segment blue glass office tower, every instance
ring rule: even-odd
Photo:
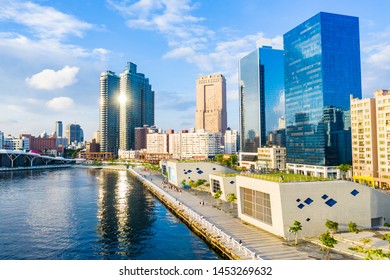
[[[288,32],[284,34],[285,86],[286,132],[286,143],[287,163],[323,166],[336,166],[342,163],[351,163],[350,105],[349,95],[352,94],[354,98],[361,98],[361,80],[359,30],[358,18],[354,17],[321,12]]]
[[[147,125],[151,126],[154,125],[154,93],[148,79],[141,73],[137,73],[137,66],[133,63],[129,62],[123,73],[120,76],[120,98],[119,137],[119,148],[122,150],[133,150],[135,147],[135,128]]]
[[[257,148],[266,145],[266,136],[272,131],[278,129],[278,119],[284,115],[284,108],[283,104],[284,96],[284,74],[283,69],[284,65],[283,56],[283,50],[277,50],[267,46],[259,48],[239,60],[239,72],[240,86],[239,90],[240,96],[240,152],[257,153]]]

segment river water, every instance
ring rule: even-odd
[[[168,260],[203,260],[219,258],[205,243],[194,234],[170,212],[147,190],[125,171],[113,171],[72,168],[61,170],[32,171],[5,173],[0,173],[0,260],[18,260],[22,259],[35,260],[94,260],[98,259]]]

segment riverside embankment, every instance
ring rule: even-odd
[[[288,259],[304,260],[305,259],[320,259],[321,257],[316,253],[317,249],[295,246],[289,246],[285,240],[260,229],[244,223],[240,220],[219,209],[208,200],[204,205],[199,203],[201,198],[187,191],[180,192],[172,189],[162,187],[164,178],[162,175],[150,173],[142,168],[126,169],[127,167],[111,166],[103,168],[118,170],[128,170],[133,176],[139,180],[161,201],[187,225],[197,234],[207,242],[213,249],[217,251],[226,259],[257,260]]]

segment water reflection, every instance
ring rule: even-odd
[[[110,259],[120,258],[120,256],[125,256],[133,259],[140,255],[144,254],[148,246],[149,240],[153,234],[152,227],[156,219],[153,209],[154,205],[153,201],[150,196],[145,194],[145,191],[142,186],[128,175],[126,171],[118,172],[101,172],[99,178],[98,226],[98,231],[101,238],[100,242],[101,244],[100,255]]]

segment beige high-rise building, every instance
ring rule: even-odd
[[[367,184],[374,186],[374,180],[377,176],[378,165],[377,156],[377,136],[375,98],[367,98],[363,99],[355,98],[354,99],[351,94],[351,118],[352,140],[353,177],[355,181]]]
[[[375,187],[390,189],[390,90],[377,90],[374,94],[374,98],[368,98],[360,100],[351,98],[351,116],[352,138],[353,160],[353,177],[355,181]]]
[[[378,182],[380,187],[390,189],[390,90],[378,90],[374,93],[376,104],[376,108],[377,134],[378,156]]]
[[[201,129],[210,132],[221,132],[223,135],[227,127],[226,95],[226,80],[222,74],[210,74],[212,75],[199,76],[196,83],[196,130]]]

